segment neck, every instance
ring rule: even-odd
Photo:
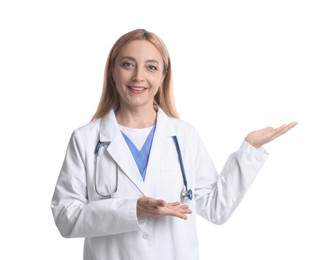
[[[153,106],[149,109],[133,108],[130,109],[126,107],[121,106],[116,113],[116,117],[118,124],[131,128],[145,128],[153,126],[155,124],[157,113]]]

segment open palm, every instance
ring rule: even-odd
[[[297,122],[292,122],[288,124],[285,124],[277,128],[269,127],[259,130],[254,131],[248,134],[245,139],[247,142],[256,148],[258,148],[265,144],[270,142],[273,140],[289,131],[292,128],[298,124]]]

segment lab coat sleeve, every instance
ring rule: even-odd
[[[85,151],[81,141],[78,138],[76,130],[70,140],[62,167],[55,189],[51,204],[51,207],[55,222],[62,236],[67,237],[91,237],[115,234],[138,230],[140,226],[137,219],[136,210],[137,199],[133,198],[127,199],[118,198],[95,201],[89,201],[87,194],[87,170],[85,164]]]
[[[210,157],[201,141],[198,141],[199,143],[196,156],[195,196],[196,200],[196,207],[197,213],[209,221],[218,224],[222,224],[226,222],[242,200],[244,195],[254,180],[261,169],[268,155],[268,154],[263,148],[257,149],[244,141],[238,150],[230,155],[225,164],[223,169],[219,175],[216,170]]]

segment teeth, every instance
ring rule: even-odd
[[[136,91],[140,91],[144,90],[144,88],[136,87],[129,87],[132,89]]]

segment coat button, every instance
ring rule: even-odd
[[[142,235],[143,239],[148,239],[149,238],[149,234],[146,232],[145,231]]]

